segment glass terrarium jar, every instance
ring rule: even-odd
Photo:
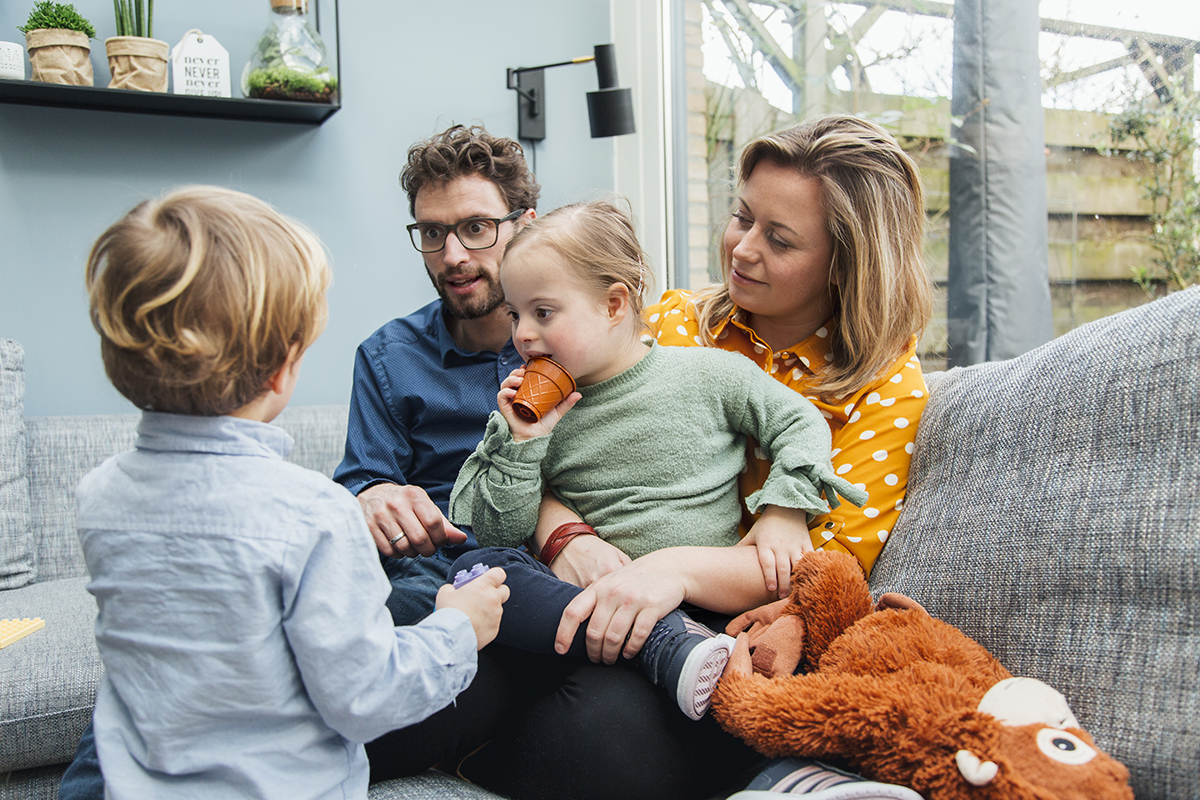
[[[311,102],[332,103],[336,97],[337,80],[325,62],[326,53],[324,43],[310,20],[311,0],[270,0],[270,20],[242,73],[242,92],[245,97]]]

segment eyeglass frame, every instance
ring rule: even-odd
[[[502,218],[470,217],[459,221],[451,225],[434,222],[416,222],[406,226],[406,230],[409,234],[410,241],[418,252],[425,254],[441,252],[445,247],[448,240],[449,233],[453,232],[464,249],[474,251],[483,250],[495,246],[499,238],[499,227],[503,222],[514,221],[524,214],[528,209],[518,208]],[[481,247],[473,247],[466,244],[458,232],[458,228],[470,222],[490,222],[495,224],[495,231],[496,237],[492,243]],[[434,250],[422,250],[413,237],[414,230],[424,226],[437,226],[443,228],[445,233],[442,246]]]

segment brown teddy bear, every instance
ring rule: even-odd
[[[903,596],[885,595],[875,607],[859,565],[847,554],[821,551],[804,556],[794,567],[791,597],[736,618],[727,629],[739,642],[714,694],[712,713],[721,725],[765,755],[838,759],[871,780],[910,786],[929,800],[1133,800],[1126,768],[1096,747],[1058,692],[1036,679],[1014,678],[985,648]],[[797,666],[811,670],[805,674],[791,674]]]

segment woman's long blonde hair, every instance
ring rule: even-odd
[[[904,352],[913,336],[920,336],[931,315],[932,291],[923,260],[925,221],[924,194],[916,165],[887,132],[873,123],[852,116],[832,115],[809,120],[787,129],[761,137],[745,147],[739,162],[739,185],[744,185],[759,162],[768,161],[819,181],[832,247],[830,282],[838,325],[830,343],[832,360],[819,371],[812,391],[825,399],[844,397],[863,387]],[[715,346],[713,331],[735,309],[729,293],[730,253],[722,252],[723,282],[698,290],[694,296],[703,342]]]

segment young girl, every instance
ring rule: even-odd
[[[736,479],[744,467],[746,436],[755,437],[774,465],[765,486],[745,501],[753,512],[772,504],[817,515],[839,505],[838,494],[860,505],[867,495],[835,475],[830,462],[830,433],[826,421],[809,401],[778,383],[743,356],[706,348],[667,348],[642,340],[641,295],[648,278],[646,259],[629,218],[611,203],[600,201],[564,207],[527,225],[508,245],[499,276],[513,323],[513,342],[524,359],[548,356],[571,372],[579,389],[533,424],[516,415],[512,405],[525,371],[519,368],[504,381],[482,442],[460,471],[450,502],[451,520],[472,525],[482,549],[457,560],[454,571],[481,563],[505,568],[511,593],[496,641],[528,650],[587,658],[586,631],[578,631],[568,647],[555,641],[562,612],[581,588],[557,579],[547,565],[569,536],[596,534],[635,559],[665,548],[735,545],[741,513]],[[637,619],[622,652],[637,661],[656,684],[668,689],[689,718],[700,719],[731,651],[732,638],[716,635],[676,609],[661,620]],[[542,563],[515,548],[529,538],[537,522],[540,500],[547,489],[588,523],[565,526],[542,547]],[[699,587],[688,600],[724,613],[736,612],[716,587]],[[808,536],[807,528],[798,526],[796,536]]]

